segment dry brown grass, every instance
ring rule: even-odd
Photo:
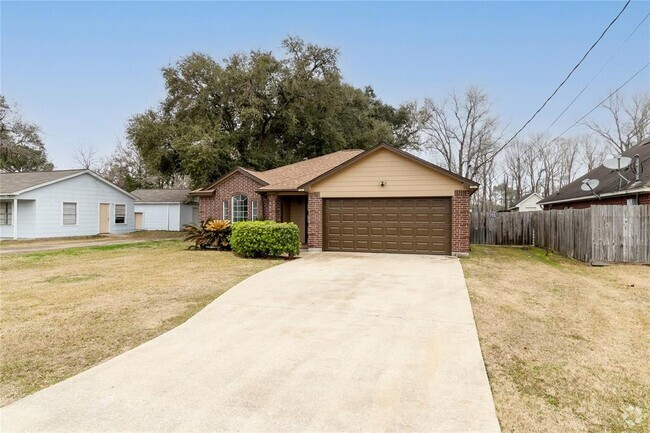
[[[159,241],[7,255],[0,257],[1,286],[0,351],[0,405],[5,404],[62,380],[138,345],[180,324],[228,289],[245,278],[280,262],[276,260],[253,260],[239,258],[228,252],[186,250],[188,244],[177,241]]]
[[[32,239],[21,239],[17,240],[5,239],[0,239],[0,249],[19,249],[23,247],[31,249],[35,247],[45,246],[43,247],[81,244],[109,242],[119,241],[142,240],[154,240],[180,238],[184,235],[184,232],[161,231],[154,230],[148,231],[138,231],[121,235],[103,235],[85,236],[63,237]]]
[[[543,432],[650,431],[650,267],[638,265],[618,265],[596,268],[555,255],[546,255],[543,250],[501,247],[472,247],[472,257],[462,261],[472,302],[482,348],[499,418],[505,432]]]

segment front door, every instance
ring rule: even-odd
[[[101,203],[99,211],[99,234],[105,234],[110,232],[110,204],[106,203]]]
[[[282,198],[283,202],[282,215],[282,222],[291,222],[296,224],[299,228],[301,244],[306,245],[306,229],[307,225],[306,218],[307,220],[306,211],[306,197],[302,196],[286,196]]]
[[[135,229],[138,230],[142,230],[142,226],[143,214],[142,212],[136,212],[135,215]]]

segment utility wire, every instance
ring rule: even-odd
[[[541,135],[545,135],[557,122],[575,102],[593,82],[602,72],[606,67],[614,58],[623,47],[632,37],[641,26],[650,16],[650,11],[641,21],[623,42],[615,51],[609,58],[605,63],[586,85],[579,92],[567,106],[553,121]]]
[[[596,41],[591,46],[578,62],[559,85],[555,89],[552,93],[537,110],[512,137],[508,140],[496,151],[495,156],[499,153],[521,133],[557,93],[560,89],[568,80],[589,54],[601,40],[612,26],[618,19],[630,4],[631,0],[628,0],[621,10],[603,31]]]
[[[629,78],[617,88],[613,91],[605,98],[596,105],[589,111],[567,128],[561,133],[553,138],[543,145],[536,148],[535,151],[539,152],[543,150],[549,146],[554,142],[560,138],[567,132],[584,120],[588,116],[601,106],[608,100],[617,93],[630,82],[650,66],[650,62],[648,62],[640,69]],[[508,169],[501,171],[501,175],[505,175]],[[532,151],[532,148],[529,148],[526,152]]]

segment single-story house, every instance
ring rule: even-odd
[[[524,196],[514,205],[505,210],[507,212],[523,212],[540,211],[544,209],[538,204],[543,198],[541,195],[535,192],[533,192]]]
[[[650,138],[624,152],[622,156],[633,158],[638,154],[641,170],[633,170],[635,163],[634,158],[632,164],[619,172],[608,168],[602,165],[592,170],[539,202],[545,210],[570,208],[579,209],[586,208],[596,205],[627,205],[650,204]],[[598,180],[598,185],[591,191],[582,189],[582,184],[584,179]],[[626,178],[629,182],[625,181],[620,175]]]
[[[201,198],[199,204],[200,218],[214,217],[234,221],[263,219],[295,223],[299,226],[302,244],[312,250],[435,254],[467,254],[469,250],[469,209],[470,195],[480,186],[475,182],[391,146],[381,144],[367,150],[344,150],[262,172],[238,167],[211,184],[191,193]]]
[[[184,225],[194,222],[198,222],[198,202],[188,195],[191,191],[187,189],[137,189],[130,193],[136,197],[135,204],[135,230],[150,230],[181,231]]]
[[[94,235],[108,233],[128,233],[134,230],[133,212],[134,208],[134,196],[116,186],[90,170],[56,170],[44,172],[0,173],[0,237],[17,239],[22,238],[38,238]]]

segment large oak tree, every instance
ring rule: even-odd
[[[158,107],[132,117],[127,128],[127,137],[141,154],[148,169],[165,178],[188,175],[194,187],[213,180],[238,165],[262,170],[347,148],[367,148],[381,141],[400,147],[412,145],[417,136],[410,105],[397,108],[381,102],[370,87],[359,89],[343,81],[338,65],[339,50],[307,43],[297,38],[288,38],[283,41],[285,56],[280,59],[270,52],[255,51],[245,54],[235,54],[220,62],[205,54],[193,53],[162,70],[167,94]]]

